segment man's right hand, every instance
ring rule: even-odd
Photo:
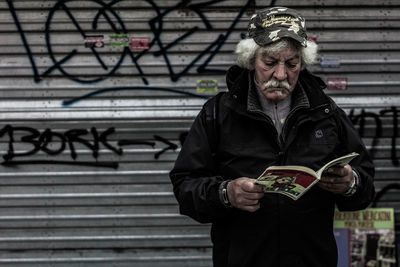
[[[250,212],[254,212],[260,208],[259,200],[264,196],[264,187],[261,185],[255,184],[255,180],[250,178],[245,177],[241,177],[231,181],[228,183],[227,188],[228,198],[232,206]]]

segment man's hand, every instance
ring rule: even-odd
[[[318,183],[319,186],[325,190],[329,191],[336,194],[344,194],[350,187],[354,178],[354,175],[351,166],[347,164],[343,167],[337,166],[332,167],[323,173],[321,179]]]
[[[253,212],[260,208],[259,198],[260,200],[264,195],[264,190],[262,185],[254,184],[255,180],[250,178],[244,177],[243,177],[230,181],[227,186],[228,197],[231,205],[235,207],[246,211]]]

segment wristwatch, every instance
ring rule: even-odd
[[[353,169],[353,175],[354,177],[350,187],[344,194],[344,196],[348,197],[354,195],[357,189],[358,185],[359,178],[357,172],[356,173]]]
[[[225,207],[230,208],[232,207],[231,203],[229,201],[227,189],[227,187],[228,183],[232,180],[226,180],[221,183],[219,187],[219,197],[221,202]]]

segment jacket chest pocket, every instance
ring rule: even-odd
[[[336,125],[328,120],[320,123],[308,123],[299,128],[293,141],[290,145],[288,162],[309,166],[315,166],[322,165],[334,158],[341,155],[336,155],[340,141]]]
[[[324,120],[319,122],[312,122],[306,123],[300,126],[297,132],[296,137],[296,145],[300,146],[319,145],[334,145],[338,143],[339,139],[339,133],[336,123],[332,120]]]

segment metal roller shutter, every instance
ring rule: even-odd
[[[214,95],[215,91],[197,92],[197,81],[212,80],[220,91],[226,90],[224,71],[234,63],[233,51],[236,44],[246,33],[247,23],[254,9],[275,5],[297,8],[306,18],[309,32],[319,42],[321,61],[310,69],[322,77],[331,87],[327,91],[351,117],[374,157],[377,169],[376,190],[384,192],[375,205],[395,208],[397,243],[400,242],[399,146],[400,72],[400,1],[297,1],[293,0],[271,1],[240,0],[226,1],[133,0],[115,1],[90,0],[82,1],[63,0],[55,1],[8,0],[0,2],[0,130],[0,266],[211,266],[211,242],[209,238],[209,225],[201,225],[179,214],[168,176],[181,145],[180,141],[207,97]]]

